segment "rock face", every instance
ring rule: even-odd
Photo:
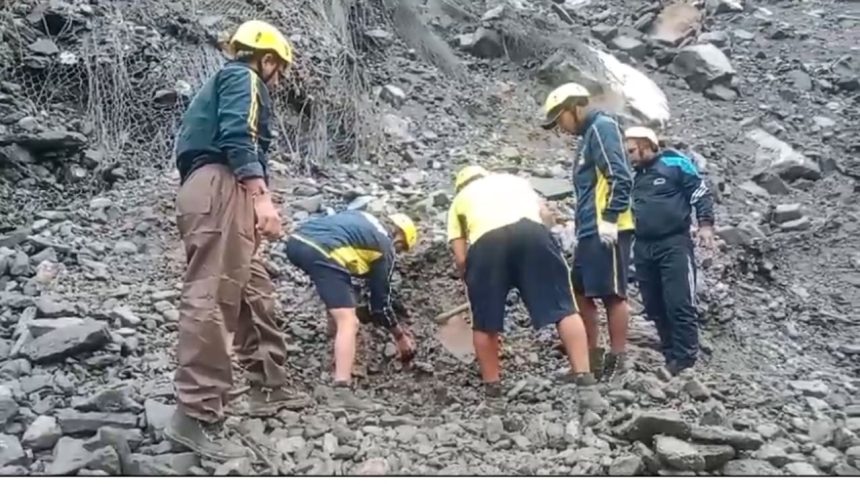
[[[700,92],[713,85],[719,83],[725,84],[731,81],[735,71],[729,60],[719,48],[711,44],[702,44],[682,48],[673,61],[673,68],[676,74],[685,79],[688,84],[693,91]]]

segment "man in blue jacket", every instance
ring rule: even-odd
[[[573,180],[576,197],[575,217],[577,244],[575,251],[572,278],[578,304],[588,335],[591,368],[596,377],[610,378],[616,370],[624,367],[629,313],[626,291],[633,226],[630,196],[632,177],[625,154],[623,138],[616,120],[602,111],[589,107],[589,91],[577,83],[568,83],[557,88],[549,94],[544,105],[545,119],[543,127],[549,129],[558,126],[562,131],[581,137],[573,168]],[[604,350],[598,346],[599,332],[597,308],[595,303],[598,299],[602,301],[607,313],[611,352],[604,360]]]
[[[644,127],[631,127],[625,133],[627,149],[636,171],[633,192],[633,207],[636,223],[634,253],[634,261],[638,283],[648,317],[655,322],[661,342],[661,347],[669,372],[674,375],[695,364],[698,350],[698,316],[695,304],[695,278],[694,245],[690,234],[691,212],[695,209],[698,226],[698,236],[703,246],[713,246],[713,201],[710,191],[691,160],[679,152],[669,149],[660,151],[657,136],[651,129]]]
[[[233,382],[230,350],[233,346],[250,379],[248,411],[259,417],[275,415],[281,408],[302,404],[284,389],[286,346],[275,319],[274,287],[257,251],[262,238],[278,238],[282,231],[279,212],[269,193],[267,152],[270,144],[272,104],[268,89],[276,86],[292,61],[292,48],[281,32],[267,23],[254,20],[241,24],[229,43],[236,59],[227,63],[200,88],[183,117],[176,142],[176,163],[182,180],[176,203],[178,228],[185,250],[187,265],[181,296],[177,352],[178,368],[175,375],[177,409],[165,431],[165,436],[207,458],[221,461],[246,456],[246,450],[220,437],[218,424],[223,420]]]

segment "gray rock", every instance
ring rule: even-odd
[[[56,44],[51,40],[47,38],[41,38],[28,46],[29,50],[35,53],[48,56],[57,55],[60,51]]]
[[[846,419],[845,428],[854,432],[860,432],[860,418],[854,417]]]
[[[697,379],[693,378],[686,382],[683,387],[684,391],[694,399],[702,401],[709,399],[711,394],[709,389],[701,382]]]
[[[643,458],[639,456],[631,455],[629,456],[621,456],[614,459],[609,467],[609,476],[635,476],[640,474],[644,468]]]
[[[159,433],[168,425],[176,408],[176,405],[168,405],[152,399],[147,399],[144,403],[147,425],[150,432]]]
[[[809,218],[804,216],[799,219],[783,223],[779,225],[779,228],[784,231],[799,231],[808,230],[811,226],[811,222]]]
[[[713,31],[711,32],[705,32],[699,35],[697,42],[701,44],[712,44],[720,48],[723,48],[731,44],[731,39],[728,33],[724,31]]]
[[[92,458],[92,454],[84,447],[83,441],[69,437],[62,437],[57,443],[53,451],[53,461],[47,470],[48,474],[55,475],[70,475],[85,467],[89,463]]]
[[[683,438],[689,437],[690,433],[690,425],[684,421],[679,412],[672,410],[660,410],[662,411],[643,412],[635,413],[631,419],[617,428],[614,432],[621,437],[629,441],[637,440],[645,442],[649,442],[654,435],[661,434]]]
[[[86,465],[87,469],[104,472],[108,475],[120,475],[122,472],[122,467],[120,457],[117,451],[113,447],[107,446],[98,449],[93,452],[90,459]]]
[[[30,475],[29,469],[25,467],[17,465],[9,465],[0,467],[0,476],[21,476],[21,477]]]
[[[796,380],[789,382],[789,386],[794,390],[800,392],[804,395],[822,398],[829,396],[830,391],[827,385],[823,381],[813,381]]]
[[[838,476],[851,476],[853,477],[860,476],[860,470],[844,462],[839,462],[831,471],[832,474]]]
[[[793,82],[795,88],[807,92],[812,90],[813,86],[812,79],[809,74],[803,71],[795,69],[787,73],[787,77]]]
[[[73,399],[72,406],[77,410],[89,412],[117,412],[128,411],[137,413],[143,410],[142,406],[131,398],[129,394],[130,388],[126,386],[122,387],[106,388],[87,398]]]
[[[402,106],[406,99],[406,95],[404,91],[400,88],[396,86],[390,84],[383,87],[380,95],[383,100],[393,106],[398,108]]]
[[[102,427],[114,427],[130,429],[137,427],[138,420],[136,415],[128,413],[82,412],[70,409],[63,409],[57,412],[57,416],[58,422],[64,434],[95,433]]]
[[[46,363],[59,361],[68,356],[72,356],[84,352],[99,349],[110,341],[110,337],[106,323],[91,321],[78,325],[57,329],[27,342],[21,350],[21,354],[31,361],[38,363]]]
[[[87,144],[87,138],[83,134],[64,130],[49,130],[36,133],[25,133],[16,138],[17,143],[32,152],[39,153],[68,150],[80,150]],[[53,217],[43,217],[50,219]]]
[[[600,40],[604,43],[615,37],[618,31],[617,27],[601,23],[591,28],[591,32],[594,37]]]
[[[552,201],[564,200],[573,194],[573,185],[569,180],[557,178],[546,178],[532,177],[529,180],[534,189],[545,198]]]
[[[114,246],[114,252],[118,254],[128,255],[135,254],[139,252],[138,246],[134,243],[130,241],[118,241]]]
[[[826,470],[830,469],[840,460],[841,456],[838,452],[825,447],[819,447],[813,452],[813,456],[818,466]]]
[[[743,432],[721,427],[715,427],[693,426],[691,433],[691,437],[694,441],[711,444],[727,444],[739,450],[755,450],[759,448],[763,445],[763,440],[760,435],[753,432]]]
[[[460,48],[479,58],[497,58],[502,57],[505,53],[501,36],[494,30],[482,27],[474,33],[461,36],[460,41]]]
[[[734,460],[729,462],[724,465],[721,471],[724,476],[775,476],[781,475],[780,471],[766,461],[750,459],[744,459],[740,460]]]
[[[729,421],[727,412],[723,404],[716,400],[712,400],[707,403],[706,404],[699,421],[700,425],[709,426],[729,426]]]
[[[214,476],[247,476],[251,475],[253,470],[251,460],[247,458],[239,458],[230,460],[219,465],[214,472]]]
[[[7,422],[18,414],[19,407],[13,396],[12,390],[8,387],[4,385],[0,385],[0,426],[4,426]]]
[[[775,174],[767,172],[758,174],[755,178],[755,182],[766,191],[769,195],[786,195],[790,193],[789,185],[781,178]]]
[[[810,464],[805,462],[794,462],[786,465],[784,469],[789,475],[800,476],[816,476],[821,475],[816,468]]]
[[[31,335],[35,338],[39,337],[50,332],[58,329],[71,327],[83,324],[86,322],[83,318],[69,317],[62,317],[64,318],[44,319],[35,319],[26,324]]]
[[[285,454],[292,454],[297,452],[306,446],[306,442],[304,438],[300,436],[293,436],[285,439],[279,440],[276,445],[277,450]]]
[[[833,446],[840,451],[844,451],[851,447],[860,445],[860,438],[852,431],[843,427],[837,427],[833,434]]]
[[[30,260],[26,253],[17,250],[12,258],[7,261],[8,265],[7,272],[13,276],[23,276],[30,273]]]
[[[755,129],[747,133],[746,137],[756,143],[757,147],[755,156],[756,166],[754,180],[769,171],[790,182],[799,179],[817,180],[821,178],[821,170],[819,165],[798,152],[786,143],[778,139],[761,129]]]
[[[654,437],[655,447],[655,452],[662,462],[671,467],[678,470],[701,471],[705,469],[705,460],[695,447],[688,443],[679,439],[670,436],[658,435]]]
[[[808,432],[811,440],[813,442],[820,445],[828,445],[832,443],[836,426],[832,420],[828,419],[821,419],[810,423]]]
[[[778,224],[799,219],[802,217],[801,208],[801,204],[797,203],[792,203],[790,204],[781,204],[776,206],[773,212],[773,221]]]
[[[58,301],[51,297],[46,295],[42,295],[35,301],[38,316],[49,319],[75,316],[76,312],[73,306],[69,303]]]
[[[0,467],[19,465],[27,465],[27,458],[19,440],[16,436],[0,433]]]
[[[780,468],[786,465],[790,460],[788,455],[782,447],[770,444],[766,444],[756,451],[754,455],[755,459],[763,460],[768,462],[775,466]]]
[[[674,59],[672,64],[674,72],[685,80],[693,91],[700,92],[716,83],[728,84],[735,74],[735,70],[726,56],[720,49],[712,44],[700,44],[683,48]]]
[[[136,315],[132,309],[126,306],[116,306],[111,312],[112,317],[119,319],[123,326],[128,327],[136,327],[140,325],[142,321],[140,317]]]
[[[44,415],[40,415],[29,425],[22,438],[22,442],[24,446],[37,450],[53,448],[62,435],[62,431],[55,417]]]
[[[648,52],[648,46],[640,40],[624,35],[613,38],[610,44],[615,48],[626,53],[634,58],[639,59],[645,58]]]
[[[298,209],[303,210],[311,214],[319,212],[322,207],[324,200],[324,195],[316,195],[292,202],[292,206]]]
[[[709,471],[718,469],[720,468],[735,457],[736,453],[734,448],[728,445],[707,445],[695,444],[693,446],[704,459],[705,463],[705,470]]]
[[[140,454],[132,454],[129,459],[129,464],[130,470],[123,469],[124,473],[131,475],[143,476],[164,475],[188,475],[191,468],[200,465],[200,460],[194,453],[188,452],[187,453],[171,454],[165,454],[153,456]]]
[[[774,438],[785,434],[785,432],[780,426],[773,423],[766,423],[756,427],[756,431],[766,439],[770,440]]]
[[[389,470],[389,465],[386,459],[382,458],[372,458],[357,465],[353,473],[354,475],[367,476],[382,476],[388,474]]]
[[[743,0],[705,0],[705,6],[708,12],[716,14],[738,12],[743,12],[744,8],[743,4]]]

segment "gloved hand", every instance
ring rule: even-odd
[[[598,232],[601,242],[607,245],[611,245],[616,243],[618,239],[618,228],[617,224],[606,221],[598,221],[598,227],[597,225]]]

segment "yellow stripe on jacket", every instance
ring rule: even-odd
[[[611,195],[611,190],[609,180],[600,169],[595,169],[597,180],[595,188],[595,200],[596,220],[599,222],[603,220],[603,213],[609,203]],[[634,222],[632,208],[628,208],[620,214],[617,221],[618,229],[622,231],[634,229]]]

